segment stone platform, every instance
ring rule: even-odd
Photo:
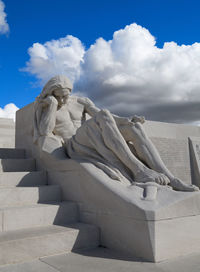
[[[98,226],[100,230],[100,245],[113,250],[117,250],[122,253],[140,258],[146,261],[157,262],[165,261],[179,256],[200,253],[200,192],[186,193],[173,191],[167,187],[160,187],[142,188],[135,186],[127,186],[111,179],[103,172],[92,164],[87,162],[75,161],[68,159],[59,160],[50,154],[39,154],[37,148],[33,145],[32,136],[33,129],[30,121],[33,115],[33,105],[31,104],[17,112],[16,122],[16,144],[17,148],[25,148],[28,154],[36,158],[36,166],[37,170],[45,169],[48,172],[47,177],[49,185],[59,185],[62,192],[62,200],[76,202],[79,208],[81,222]],[[168,124],[147,121],[144,126],[147,134],[155,144],[167,166],[172,172],[189,184],[194,184],[199,185],[198,173],[193,172],[192,162],[196,162],[198,166],[198,150],[191,150],[189,143],[189,139],[200,138],[200,128],[191,126]],[[150,199],[146,196],[148,191],[154,192],[154,198]],[[197,145],[193,141],[192,147],[197,149]]]
[[[187,271],[195,272],[199,272],[200,262],[200,254],[195,254],[185,257],[176,258],[169,261],[153,264],[155,263],[142,262],[136,258],[132,258],[128,257],[107,249],[102,248],[98,248],[94,250],[84,250],[77,252],[59,254],[54,256],[46,257],[34,260],[29,262],[12,265],[5,266],[0,268],[0,272],[87,272],[148,272],[189,272]]]

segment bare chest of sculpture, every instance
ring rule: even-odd
[[[68,102],[59,109],[56,114],[56,125],[54,130],[55,134],[59,135],[63,137],[63,139],[68,139],[72,137],[76,132],[77,128],[80,127],[83,119],[84,107],[83,105],[77,102],[77,98],[73,96],[69,98]]]

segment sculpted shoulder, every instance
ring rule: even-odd
[[[94,104],[89,98],[85,97],[77,97],[77,102],[85,106],[86,107],[90,106],[94,106]]]
[[[70,95],[68,99],[68,102],[71,103],[79,103],[85,105],[94,105],[94,104],[89,98],[85,97],[78,96],[72,95]]]
[[[85,106],[87,99],[83,97],[73,96],[73,95],[68,98],[68,100],[67,105],[66,105],[71,116],[72,120],[81,120],[83,117]]]

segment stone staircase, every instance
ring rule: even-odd
[[[36,170],[35,165],[35,160],[31,158],[26,158],[25,150],[12,148],[14,145],[14,125],[10,119],[0,119],[0,265],[23,262],[44,256],[53,255],[83,248],[96,248],[99,244],[99,231],[96,226],[84,224],[79,222],[79,213],[77,204],[72,202],[62,202],[62,194],[59,186],[55,185],[48,185],[47,176],[45,172]]]

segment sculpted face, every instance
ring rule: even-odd
[[[62,107],[62,105],[66,104],[68,98],[71,92],[71,89],[67,88],[63,88],[62,90],[61,88],[56,90],[53,93],[54,97],[56,98],[58,102],[58,106],[61,107]]]

